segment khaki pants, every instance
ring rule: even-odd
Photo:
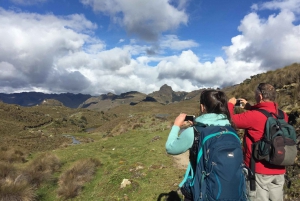
[[[283,188],[285,180],[284,178],[284,174],[280,175],[265,175],[256,173],[256,191],[250,191],[250,187],[248,179],[247,182],[247,192],[249,200],[254,201],[270,201],[268,200],[275,201],[283,201]]]

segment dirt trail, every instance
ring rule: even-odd
[[[175,163],[176,163],[175,165],[180,169],[186,169],[188,165],[189,161],[189,151],[186,151],[186,152],[179,155],[173,156],[174,158]]]

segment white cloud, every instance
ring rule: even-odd
[[[292,12],[300,13],[300,8],[299,10],[300,4],[300,0],[273,0],[275,1],[270,1],[254,5],[253,8],[257,10],[262,10],[266,9],[271,10],[288,10]]]
[[[184,80],[185,84],[191,89],[195,86],[204,86],[209,87],[224,86],[239,83],[253,75],[264,72],[268,70],[274,70],[296,62],[300,62],[300,25],[294,25],[295,19],[295,13],[287,10],[283,10],[277,14],[271,15],[266,19],[262,18],[255,12],[246,15],[238,28],[241,34],[232,38],[232,45],[223,48],[226,54],[226,58],[217,57],[214,61],[210,62],[201,63],[198,56],[191,51],[184,51],[181,55],[165,58],[158,64],[159,74],[158,78],[167,82],[171,80],[178,80],[174,86],[179,86],[179,82]],[[190,82],[190,85],[185,82]]]
[[[178,3],[179,8],[176,8],[169,3],[169,0],[150,1],[148,0],[104,0],[100,1],[94,0],[80,0],[84,5],[88,5],[92,7],[94,11],[98,12],[102,12],[108,15],[112,18],[112,23],[120,24],[122,26],[131,34],[134,34],[145,40],[152,41],[156,41],[159,37],[161,33],[166,31],[173,30],[177,29],[181,24],[186,25],[188,20],[188,15],[184,12],[183,8],[188,0],[182,0]]]
[[[199,46],[197,45],[199,44],[192,40],[187,40],[185,41],[179,40],[177,36],[175,35],[168,35],[164,36],[160,43],[160,47],[163,48],[170,48],[172,50],[182,50],[191,48]]]
[[[244,17],[238,29],[242,32],[242,34],[233,38],[232,41],[232,45],[224,48],[229,60],[242,61],[246,62],[250,64],[255,64],[259,66],[261,70],[269,70],[279,68],[294,62],[300,62],[299,52],[300,52],[300,25],[294,25],[295,17],[294,13],[285,10],[276,15],[272,15],[267,19],[261,19],[257,13],[251,13]]]
[[[26,6],[33,5],[41,4],[46,2],[49,0],[9,0],[15,4]]]
[[[69,65],[59,69],[55,68],[57,59],[65,55],[80,51],[84,44],[91,40],[89,35],[85,34],[86,30],[91,31],[97,27],[81,15],[73,15],[60,18],[52,15],[42,15],[26,13],[18,13],[11,11],[6,11],[0,7],[0,36],[2,40],[0,48],[0,62],[4,63],[12,69],[6,72],[6,76],[11,78],[11,82],[15,83],[11,87],[27,87],[34,86],[51,88],[51,86],[57,84],[56,79],[58,80],[62,77],[67,80],[73,78],[84,83],[88,82],[87,79],[77,73],[68,70]],[[68,91],[70,87],[61,85],[59,92],[64,91]],[[77,85],[79,91],[83,87]],[[55,80],[52,76],[58,76]],[[76,85],[70,91],[76,91],[74,88]],[[22,74],[22,79],[18,76]]]
[[[0,8],[0,38],[2,39],[0,47],[0,84],[1,90],[7,92],[27,90],[34,90],[57,93],[63,92],[86,93],[94,95],[110,92],[119,93],[134,91],[149,93],[159,89],[163,84],[167,84],[177,91],[189,91],[204,87],[219,87],[238,83],[251,76],[269,70],[279,68],[295,62],[300,62],[300,26],[296,24],[297,12],[285,9],[267,18],[262,18],[258,12],[252,12],[243,18],[239,27],[240,35],[232,36],[231,45],[223,48],[226,57],[216,57],[213,61],[201,62],[200,56],[193,52],[193,48],[199,45],[195,40],[180,40],[178,36],[169,34],[162,37],[154,43],[141,45],[139,40],[128,38],[129,44],[121,40],[123,46],[107,49],[105,42],[95,36],[95,31],[98,26],[79,14],[58,17],[51,14],[43,15],[9,11]],[[131,22],[138,23],[149,19],[157,32],[153,36],[158,37],[160,33],[186,23],[187,16],[182,9],[186,1],[178,1],[178,9],[170,5],[167,0],[157,1],[142,1],[143,5],[133,0],[127,1],[128,5],[124,5],[123,1],[103,1],[81,0],[86,5],[93,5],[95,10],[108,13],[123,23],[130,30],[128,18],[139,13],[146,4],[152,9],[156,5],[159,9],[154,13],[143,12],[140,19],[134,17]],[[265,4],[257,4],[257,10],[266,9]],[[169,56],[163,56],[170,52],[174,52]],[[124,19],[120,17],[120,13],[124,14]],[[173,21],[172,16],[176,18],[177,22]],[[165,15],[171,16],[169,20]]]

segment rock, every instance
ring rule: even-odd
[[[158,136],[156,136],[150,141],[153,142],[160,139],[162,137]]]
[[[125,188],[126,186],[131,184],[131,182],[127,179],[123,179],[122,183],[121,184],[120,188]]]

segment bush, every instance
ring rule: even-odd
[[[14,179],[8,178],[5,180],[0,181],[0,201],[31,201],[35,200],[35,195],[34,190],[26,181],[22,180],[19,180],[18,182],[18,178]]]
[[[78,161],[69,169],[63,173],[60,177],[58,182],[59,186],[58,192],[58,196],[64,198],[64,199],[68,199],[76,197],[81,191],[82,188],[84,184],[85,183],[91,180],[95,172],[97,167],[101,165],[100,161],[95,159],[89,158],[91,159],[85,159]]]
[[[26,168],[23,172],[26,178],[28,183],[29,183],[35,187],[39,186],[42,182],[47,181],[52,179],[52,174],[56,171],[61,167],[61,164],[58,158],[54,155],[50,153],[43,153],[31,162]]]
[[[26,159],[27,155],[24,151],[20,149],[12,148],[1,147],[0,152],[0,161],[5,161],[10,163],[17,162],[26,162]]]
[[[4,180],[8,177],[14,177],[16,175],[16,171],[15,167],[11,164],[6,162],[1,162],[0,160],[0,181],[3,180]]]

